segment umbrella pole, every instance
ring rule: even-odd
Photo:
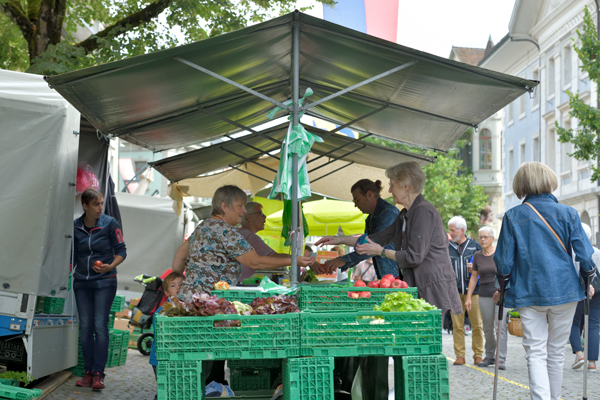
[[[298,11],[295,11],[293,18],[292,53],[292,93],[293,95],[292,124],[293,128],[299,124],[299,48],[300,23]],[[295,232],[299,225],[298,216],[298,154],[293,152],[292,159],[292,231]],[[290,273],[291,283],[292,286],[298,283],[297,253],[298,249],[297,243],[304,239],[296,233],[294,242],[292,242],[292,260]]]

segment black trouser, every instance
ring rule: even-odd
[[[342,381],[338,389],[351,394],[352,385],[356,375],[359,365],[361,366],[362,389],[362,396],[363,400],[387,400],[389,396],[388,371],[389,369],[389,357],[373,356],[366,357],[353,357],[335,358],[335,367],[334,376]]]

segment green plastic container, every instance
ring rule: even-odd
[[[228,368],[240,370],[249,369],[265,368],[268,369],[277,369],[281,368],[282,364],[282,359],[263,359],[261,360],[228,360],[227,364]]]
[[[441,324],[441,310],[436,310],[417,312],[380,312],[370,311],[325,313],[327,312],[302,312],[300,316],[301,322],[301,356],[328,356],[339,357],[372,356],[421,355],[440,354],[442,349]],[[375,317],[383,317],[383,324]]]
[[[109,315],[109,320],[108,325],[109,329],[113,329],[114,327],[115,316],[115,312],[110,312]]]
[[[36,307],[35,312],[37,314],[43,313],[44,311],[45,301],[45,297],[41,296],[38,296],[36,303]]]
[[[236,369],[230,370],[230,387],[233,391],[246,390],[267,390],[271,388],[271,369],[258,368],[256,369],[248,369],[238,370]]]
[[[125,307],[125,296],[117,295],[116,295],[113,301],[111,308],[111,313],[114,313],[123,311]]]
[[[42,390],[36,389],[26,389],[8,385],[0,384],[0,398],[23,400],[33,399],[38,397],[42,394]]]
[[[156,316],[156,354],[158,360],[172,361],[183,360],[224,360],[247,359],[266,359],[296,357],[300,355],[300,335],[299,312],[279,315],[218,315],[207,317],[176,317]],[[216,321],[233,320],[240,321],[240,326],[232,327],[214,327]]]
[[[286,400],[334,400],[334,388],[333,379],[334,361],[333,357],[312,357],[308,358],[291,358],[283,361],[283,399]]]
[[[407,292],[417,299],[417,288],[397,289],[385,289],[362,287],[333,287],[318,285],[307,285],[300,285],[300,291],[298,297],[299,308],[304,311],[342,311],[365,310],[373,310],[375,305],[381,305],[384,301],[385,295],[390,293],[403,292]],[[348,292],[371,292],[371,298],[348,298]]]
[[[8,379],[0,378],[0,384],[19,387],[20,385],[18,380],[16,379]]]
[[[448,359],[443,355],[431,355],[429,356],[412,356],[394,357],[395,395],[396,400],[450,400]]]
[[[157,388],[158,400],[166,400],[205,399],[204,381],[204,377],[202,365],[202,361],[159,361],[157,368]]]
[[[224,299],[231,301],[238,301],[249,304],[256,298],[261,297],[269,297],[273,294],[262,292],[248,291],[236,290],[230,289],[232,290],[214,290],[210,293]]]

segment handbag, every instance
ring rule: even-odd
[[[539,217],[551,231],[559,242],[565,252],[568,254],[568,253],[562,241],[555,231],[554,230],[543,217],[536,209],[534,206],[527,202],[523,203],[527,205],[539,216]]]

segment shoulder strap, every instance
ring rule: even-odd
[[[561,245],[564,251],[568,254],[568,253],[562,241],[555,231],[554,230],[543,217],[534,207],[534,206],[527,202],[523,204],[527,204],[539,217],[545,224],[550,230],[554,235]]]

